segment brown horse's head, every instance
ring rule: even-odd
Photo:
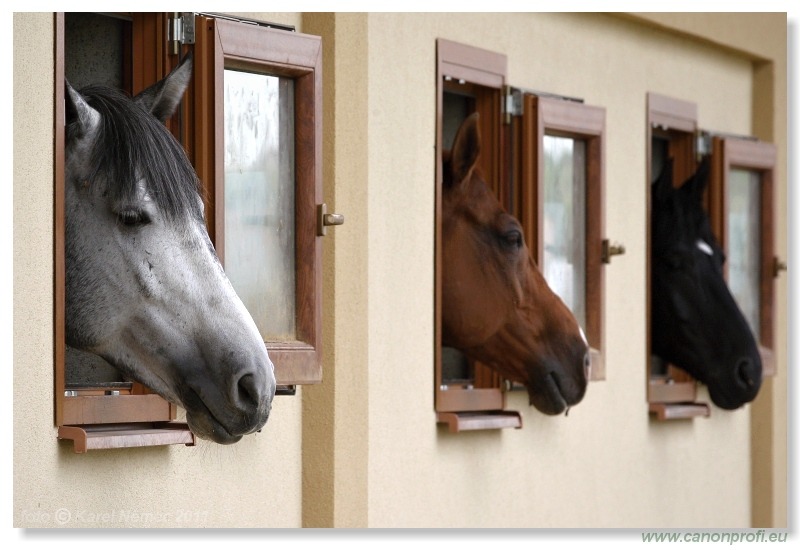
[[[483,179],[477,166],[480,147],[480,137],[477,126],[477,114],[473,114],[463,124],[456,135],[452,151],[443,154],[442,249],[442,325],[443,345],[457,348],[470,358],[486,364],[507,378],[525,385],[532,405],[545,414],[558,414],[580,401],[585,393],[590,362],[589,349],[581,328],[569,309],[549,287],[535,264],[524,241],[522,228],[518,220],[504,210]]]

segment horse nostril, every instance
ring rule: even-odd
[[[757,384],[758,373],[753,361],[749,358],[744,357],[740,359],[736,367],[736,375],[740,383],[742,383],[745,387],[752,388]]]
[[[589,380],[591,377],[592,361],[590,352],[587,351],[584,357],[583,364],[584,369],[584,373],[586,380]]]
[[[237,386],[237,402],[245,408],[257,408],[261,401],[261,392],[256,380],[256,378],[252,373],[242,376],[239,380]]]

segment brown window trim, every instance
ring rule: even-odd
[[[435,409],[439,414],[436,421],[448,424],[452,432],[465,430],[510,427],[521,428],[521,416],[511,410],[496,414],[504,417],[504,422],[498,422],[489,411],[501,411],[505,406],[505,398],[500,377],[480,364],[475,366],[475,388],[445,386],[442,377],[441,320],[442,227],[441,223],[443,170],[441,158],[443,147],[442,125],[444,91],[454,85],[446,81],[446,77],[473,88],[477,111],[481,113],[480,121],[483,152],[481,158],[486,179],[503,201],[502,187],[504,164],[501,160],[502,145],[501,98],[507,72],[507,59],[504,55],[438,38],[436,81],[437,106],[435,196],[435,257],[434,356]],[[475,411],[487,411],[482,420],[476,419]],[[513,418],[508,422],[510,412]]]
[[[222,82],[225,68],[249,69],[294,79],[295,84],[296,224],[297,341],[284,343],[266,342],[279,385],[312,384],[322,381],[321,352],[321,241],[317,234],[317,205],[322,203],[321,125],[322,121],[322,51],[319,37],[203,16],[196,16],[195,71],[195,98],[194,134],[196,169],[206,189],[210,203],[207,208],[209,232],[224,266],[224,151]]]
[[[761,177],[761,228],[761,271],[759,296],[760,310],[760,332],[758,336],[763,376],[775,376],[774,348],[774,280],[777,275],[774,239],[774,194],[773,189],[774,175],[777,158],[777,151],[774,144],[736,137],[713,136],[712,141],[712,154],[713,158],[709,191],[710,197],[712,227],[723,249],[727,252],[729,238],[727,232],[727,183],[731,168],[739,168],[759,172]],[[726,278],[728,270],[726,264],[725,269]]]
[[[653,178],[651,165],[653,136],[660,136],[669,139],[669,156],[674,159],[673,172],[673,185],[679,185],[694,172],[696,165],[696,142],[698,111],[697,104],[654,93],[647,93],[647,140],[646,200],[648,205],[646,225],[647,250],[646,279],[647,296],[646,300],[647,330],[647,340],[645,361],[647,376],[647,398],[650,413],[655,415],[657,419],[662,420],[708,416],[711,410],[706,403],[695,403],[697,396],[697,384],[693,377],[681,369],[669,365],[667,378],[653,377],[651,370],[652,343],[651,338],[651,302],[649,290],[651,286],[652,252],[650,247],[651,235],[651,183]]]
[[[65,361],[66,357],[65,307],[66,303],[65,283],[66,279],[65,254],[65,229],[66,225],[65,212],[65,129],[63,123],[65,119],[64,92],[65,81],[64,42],[64,13],[57,13],[55,17],[55,67],[54,82],[55,86],[54,101],[54,290],[54,344],[55,422],[58,427],[64,424]]]
[[[591,348],[592,366],[590,381],[606,380],[605,365],[603,357],[604,267],[602,257],[604,233],[605,181],[604,159],[605,109],[587,105],[570,100],[538,96],[534,93],[524,93],[522,118],[520,166],[521,220],[526,232],[526,239],[531,245],[531,251],[540,266],[543,262],[543,201],[539,200],[543,193],[544,178],[543,147],[544,135],[555,135],[583,140],[586,144],[586,290],[586,335]]]

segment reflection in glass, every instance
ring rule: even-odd
[[[760,211],[761,207],[760,194],[760,178],[758,172],[738,169],[732,169],[729,174],[727,189],[727,221],[728,249],[727,254],[729,287],[755,335],[760,334],[760,321],[759,317],[760,303]]]
[[[586,326],[585,298],[585,221],[586,177],[585,142],[568,138],[545,135],[544,140],[544,226],[543,231],[544,249],[542,271],[552,290],[561,297],[582,326]]]
[[[293,81],[272,76],[225,69],[224,78],[225,185],[224,210],[224,251],[225,271],[254,320],[266,342],[295,340],[295,227],[294,116]]]

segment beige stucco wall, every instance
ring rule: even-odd
[[[355,214],[334,238],[336,285],[343,278],[353,293],[334,292],[336,335],[331,342],[338,353],[350,353],[349,362],[336,361],[336,379],[347,373],[348,383],[319,387],[335,404],[328,417],[335,434],[329,446],[332,478],[329,500],[304,518],[309,526],[332,520],[335,526],[687,527],[745,527],[751,524],[750,407],[732,413],[714,409],[711,418],[659,424],[648,419],[645,400],[645,97],[648,90],[698,103],[700,125],[713,131],[753,134],[754,71],[751,56],[630,18],[572,14],[342,14],[304,18],[318,20],[325,45],[335,50],[335,69],[326,64],[326,94],[336,94],[333,128],[326,128],[333,152],[336,210]],[[524,430],[451,435],[435,425],[432,382],[433,194],[435,115],[435,40],[438,36],[507,54],[511,84],[579,97],[607,109],[607,236],[625,243],[628,252],[606,269],[606,351],[608,380],[591,384],[586,400],[566,417],[548,418],[528,408],[524,395],[510,395],[508,406],[524,412]],[[368,465],[367,480],[350,471],[349,483],[337,483],[343,464]],[[368,121],[340,115],[349,110],[367,113]],[[785,297],[785,287],[779,286],[778,303]],[[785,250],[785,241],[778,240],[779,253]],[[366,94],[367,107],[357,104]],[[782,355],[778,369],[787,369]],[[776,347],[786,349],[781,336]],[[773,413],[785,417],[785,407]]]
[[[52,69],[52,15],[14,15],[14,525],[56,526],[54,515],[61,508],[77,513],[127,511],[129,520],[117,525],[163,526],[162,520],[183,511],[191,526],[480,527],[748,527],[752,521],[751,465],[770,463],[770,502],[777,526],[786,525],[786,276],[777,284],[777,375],[755,405],[732,413],[714,408],[709,419],[664,423],[649,421],[645,399],[645,93],[652,91],[697,103],[702,128],[744,134],[763,132],[779,145],[778,204],[785,204],[785,21],[757,15],[758,24],[719,24],[712,14],[674,17],[669,14],[624,17],[584,14],[312,14],[252,14],[248,16],[296,25],[300,31],[323,36],[325,201],[347,219],[326,237],[324,249],[324,379],[321,385],[302,389],[296,397],[278,397],[265,432],[234,446],[120,450],[79,456],[55,441],[52,408]],[[433,207],[435,112],[435,39],[440,37],[507,54],[510,84],[578,97],[606,109],[606,234],[626,245],[627,252],[606,268],[606,381],[591,383],[585,400],[566,417],[548,418],[529,408],[522,394],[510,394],[508,406],[523,413],[524,429],[455,434],[436,426],[433,404]],[[754,70],[752,58],[776,60],[774,126],[753,124],[754,113],[762,109],[761,69]],[[783,209],[777,215],[777,253],[786,258],[786,215]],[[771,441],[751,458],[751,427],[757,424]],[[767,28],[768,41],[751,38],[751,32]],[[129,519],[147,511],[155,514],[144,522]],[[683,30],[710,38],[698,42]]]
[[[739,52],[753,59],[753,96],[752,135],[776,144],[779,161],[776,192],[776,253],[781,258],[787,258],[788,242],[788,217],[789,211],[787,162],[790,152],[788,146],[787,81],[787,21],[785,13],[766,13],[744,14],[727,13],[699,16],[682,13],[650,13],[635,15],[640,21],[677,32],[686,32],[701,36],[719,48]],[[775,317],[776,351],[779,368],[776,376],[764,382],[759,398],[751,407],[752,503],[753,526],[788,526],[788,376],[789,361],[788,350],[788,278],[785,274],[776,280]]]

